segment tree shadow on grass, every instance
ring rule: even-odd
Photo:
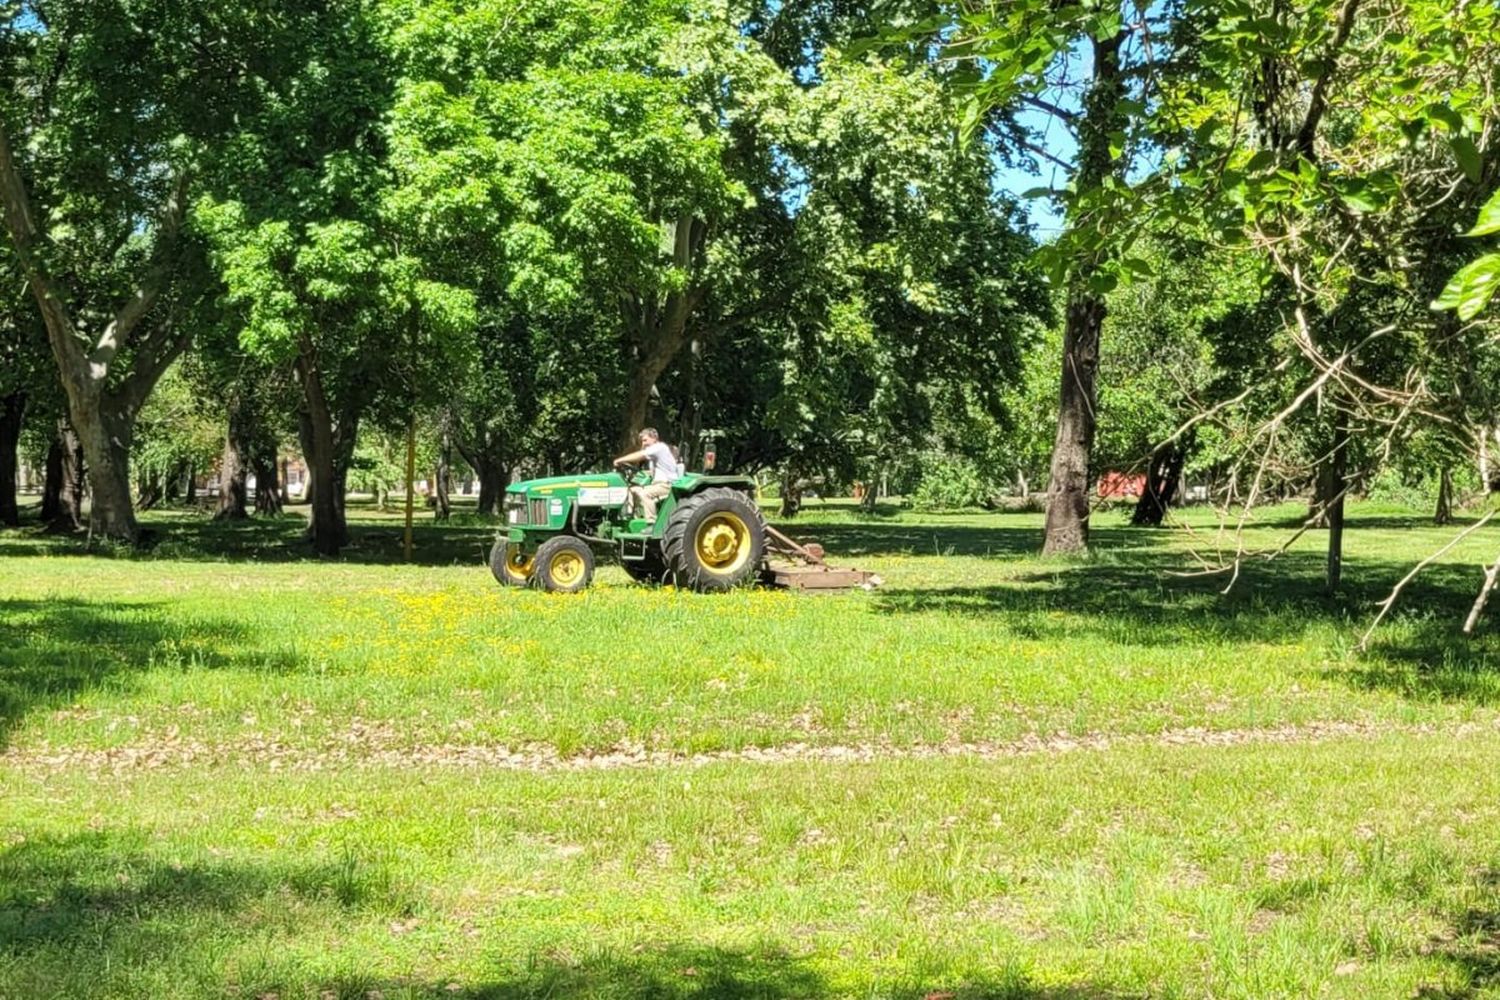
[[[519,973],[467,984],[461,981],[429,982],[350,977],[319,985],[326,995],[353,1000],[374,995],[429,1000],[457,997],[461,1000],[822,1000],[826,998],[876,996],[893,1000],[1138,1000],[1149,995],[1092,983],[1040,986],[1022,974],[922,979],[865,985],[836,985],[810,961],[773,949],[750,951],[691,945],[673,945],[621,954],[601,953],[575,961],[536,961]]]
[[[0,537],[0,558],[51,557],[66,556],[123,559],[145,562],[160,561],[259,563],[326,562],[303,537],[306,521],[298,516],[258,517],[238,522],[218,522],[207,517],[175,513],[155,516],[145,523],[140,547],[90,545],[85,535],[59,536],[30,531]],[[498,527],[473,516],[444,525],[427,521],[414,525],[413,566],[485,565]],[[349,522],[350,541],[336,561],[349,564],[406,564],[401,522],[360,520],[355,516]]]
[[[1389,690],[1408,698],[1500,704],[1500,636],[1493,627],[1470,639],[1459,630],[1480,582],[1474,567],[1436,564],[1405,588],[1395,613],[1378,629],[1368,653],[1354,656],[1354,648],[1396,582],[1412,567],[1404,562],[1362,558],[1347,560],[1344,587],[1332,598],[1323,591],[1324,558],[1320,553],[1289,551],[1274,561],[1246,563],[1231,593],[1223,594],[1226,577],[1186,577],[1180,552],[1139,550],[1127,557],[1061,562],[990,585],[901,590],[898,580],[877,592],[872,602],[879,613],[980,616],[1000,624],[1022,639],[1056,644],[1060,649],[1087,639],[1125,646],[1182,649],[1185,668],[1203,649],[1305,643],[1309,673],[1330,674],[1358,690]]]
[[[132,676],[148,669],[212,670],[230,668],[279,673],[298,669],[301,660],[284,650],[264,650],[243,623],[222,619],[182,618],[157,603],[92,602],[51,597],[43,600],[0,599],[0,748],[8,735],[33,709],[63,706],[83,693],[104,686],[128,685]]]
[[[312,959],[291,956],[281,943],[293,938],[337,942],[350,922],[382,928],[421,912],[421,905],[391,873],[390,863],[346,858],[315,865],[218,859],[175,860],[139,829],[36,838],[0,850],[0,995],[63,995],[80,998],[141,994],[166,980],[178,995],[247,996],[496,1000],[806,1000],[872,994],[872,987],[833,982],[817,962],[769,944],[739,950],[698,942],[641,945],[624,952],[598,949],[579,956],[544,945],[525,962],[454,978],[400,978],[359,969],[380,951],[342,953],[338,944]],[[912,1000],[1130,1000],[1144,995],[1091,984],[1040,988],[1020,972],[975,974],[916,975],[880,983],[879,995]]]
[[[1423,987],[1416,993],[1418,1000],[1475,1000],[1483,996],[1492,996],[1496,986],[1500,986],[1500,871],[1490,869],[1479,880],[1481,903],[1462,912],[1449,929],[1434,938],[1425,950],[1445,962],[1457,981],[1456,985]]]
[[[224,995],[223,973],[194,948],[213,950],[238,937],[261,910],[323,913],[371,909],[396,916],[412,906],[385,864],[347,855],[323,863],[264,865],[220,858],[178,860],[155,848],[144,830],[125,830],[28,839],[0,850],[0,996],[150,996],[151,969],[171,965],[173,982],[195,984],[189,995]]]

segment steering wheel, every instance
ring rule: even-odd
[[[615,470],[621,475],[627,488],[641,484],[634,481],[637,476],[643,471],[643,467],[629,463],[619,462],[614,465]]]

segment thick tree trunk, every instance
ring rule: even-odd
[[[1102,329],[1108,311],[1102,294],[1093,286],[1102,262],[1092,255],[1075,260],[1069,277],[1057,427],[1051,465],[1043,553],[1052,554],[1081,552],[1087,549],[1089,528],[1091,454],[1096,433],[1097,381]],[[1093,191],[1121,169],[1126,158],[1116,159],[1110,148],[1113,134],[1120,128],[1119,103],[1124,96],[1118,56],[1125,34],[1093,41],[1093,78],[1084,99],[1079,131],[1078,167],[1074,178],[1078,191]],[[1069,221],[1070,226],[1086,224],[1087,218]]]
[[[57,434],[48,449],[42,503],[41,518],[49,533],[71,533],[81,530],[83,522],[83,499],[85,476],[84,456],[75,434],[66,420],[59,420]]]
[[[1439,486],[1434,519],[1435,524],[1441,526],[1450,524],[1453,517],[1453,506],[1452,495],[1453,491],[1451,470],[1445,466],[1440,473]]]
[[[248,518],[247,455],[250,449],[244,402],[235,396],[229,401],[227,426],[219,473],[219,494],[215,520],[243,520]]]
[[[1136,526],[1161,526],[1182,480],[1183,469],[1191,443],[1185,440],[1170,442],[1155,451],[1148,466],[1146,482],[1132,517],[1132,524]]]
[[[479,483],[477,506],[479,514],[489,516],[499,515],[505,489],[509,482],[510,474],[509,468],[492,461],[481,460],[477,463],[470,459]]]
[[[15,393],[0,400],[0,525],[18,528],[20,521],[17,495],[18,481],[18,450],[26,403],[25,393]]]
[[[134,431],[134,413],[127,411],[110,412],[103,407],[72,406],[72,423],[84,455],[90,489],[89,532],[95,536],[134,543],[140,537],[132,503],[129,475],[129,454]]]

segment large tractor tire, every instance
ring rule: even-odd
[[[548,540],[539,547],[535,555],[532,579],[534,584],[547,592],[558,593],[574,593],[589,587],[595,568],[595,560],[591,549],[586,543],[575,537],[563,535]]]
[[[646,556],[640,560],[621,560],[621,566],[629,577],[637,583],[656,585],[663,583],[667,577],[667,569],[662,560],[659,550],[653,547],[648,549]]]
[[[535,560],[524,556],[520,547],[502,538],[496,541],[490,553],[489,564],[495,579],[503,586],[524,587],[531,582]]]
[[[725,488],[712,488],[690,497],[675,508],[663,533],[662,546],[668,577],[675,585],[702,592],[726,591],[755,579],[760,572],[765,550],[765,532],[763,519],[754,501],[742,492]]]

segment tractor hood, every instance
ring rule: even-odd
[[[552,477],[535,479],[517,482],[507,486],[506,494],[522,494],[561,495],[581,489],[618,488],[625,486],[623,478],[616,472]]]

